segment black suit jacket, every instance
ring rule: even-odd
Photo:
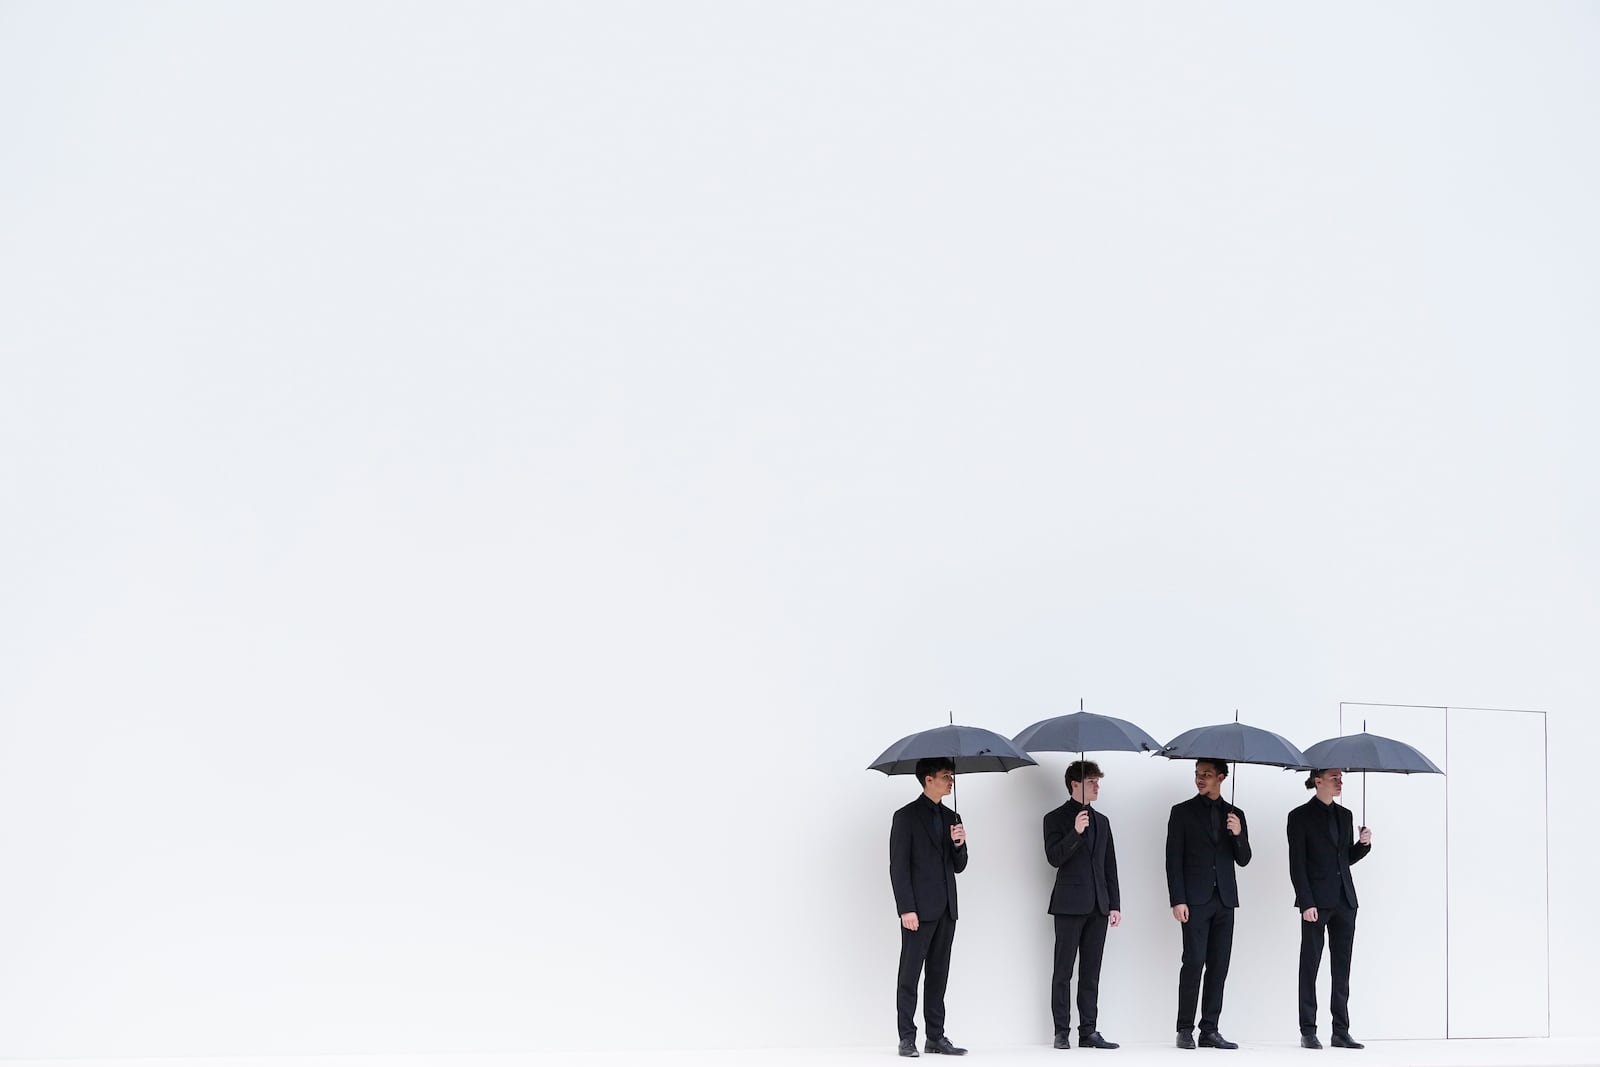
[[[890,875],[897,915],[916,911],[919,920],[935,920],[947,912],[952,919],[958,919],[956,875],[965,869],[968,861],[967,845],[957,847],[950,839],[950,827],[962,821],[956,812],[920,796],[894,813],[890,837]]]
[[[1076,817],[1085,806],[1070,798],[1066,803],[1043,816],[1044,847],[1047,860],[1057,870],[1048,910],[1053,915],[1079,915],[1120,911],[1120,894],[1113,837],[1108,819],[1095,809],[1090,809],[1093,845],[1091,850],[1089,830],[1080,835],[1074,828]]]
[[[1314,796],[1305,804],[1290,811],[1287,822],[1289,870],[1295,893],[1295,907],[1302,911],[1312,907],[1327,908],[1346,903],[1353,908],[1359,905],[1349,867],[1369,854],[1372,846],[1356,843],[1352,813],[1341,804],[1325,805]],[[1329,830],[1330,806],[1334,832]]]
[[[1202,905],[1211,899],[1214,888],[1223,905],[1236,908],[1239,904],[1235,868],[1249,865],[1252,854],[1244,811],[1221,800],[1219,837],[1212,842],[1209,809],[1199,793],[1189,800],[1173,806],[1170,813],[1166,845],[1166,869],[1170,905]],[[1239,816],[1242,832],[1236,836],[1226,830],[1226,818],[1229,813]]]

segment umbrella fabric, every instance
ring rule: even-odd
[[[1416,748],[1403,742],[1378,735],[1363,732],[1320,741],[1304,750],[1305,760],[1301,769],[1312,770],[1328,768],[1339,768],[1350,771],[1411,774],[1416,773],[1444,774],[1442,770]]]
[[[1036,764],[1034,760],[1004,737],[986,729],[955,725],[948,725],[915,733],[899,740],[885,750],[868,768],[890,775],[914,773],[919,760],[927,758],[949,758],[955,762],[957,774],[1003,771]]]
[[[1305,756],[1286,739],[1272,732],[1237,722],[1200,727],[1182,733],[1161,749],[1159,754],[1170,759],[1219,759],[1231,762],[1301,769],[1305,767]]]
[[[1161,746],[1153,737],[1135,724],[1119,718],[1081,711],[1036,722],[1017,734],[1012,743],[1020,750],[1033,752],[1052,751],[1085,753],[1091,751],[1157,751]]]

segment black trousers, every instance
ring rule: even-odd
[[[956,923],[947,913],[937,919],[922,919],[916,932],[901,928],[901,947],[897,991],[897,1023],[900,1040],[914,1040],[917,1032],[913,1017],[916,1005],[918,979],[925,969],[923,1014],[928,1038],[935,1039],[944,1036],[945,1008],[944,1000]]]
[[[1322,956],[1325,930],[1331,958],[1331,1014],[1334,1033],[1345,1034],[1349,1029],[1349,983],[1357,910],[1341,905],[1329,908],[1318,907],[1318,919],[1312,923],[1301,918],[1301,941],[1299,971],[1299,1025],[1302,1034],[1315,1034],[1317,1027],[1317,999],[1316,982]]]
[[[1070,984],[1076,958],[1080,964],[1077,999],[1081,1035],[1087,1035],[1096,1031],[1099,980],[1109,921],[1106,914],[1092,913],[1084,915],[1055,915],[1054,963],[1051,990],[1051,1009],[1056,1033],[1065,1033],[1071,1029]]]
[[[1177,1031],[1188,1032],[1194,1028],[1197,1002],[1200,1007],[1199,1029],[1203,1033],[1215,1032],[1218,1027],[1231,955],[1234,926],[1234,909],[1223,904],[1214,892],[1209,902],[1199,905],[1190,905],[1188,922],[1181,924],[1183,951],[1180,972],[1177,1024]]]

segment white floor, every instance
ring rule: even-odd
[[[1216,1059],[1237,1067],[1281,1064],[1329,1067],[1595,1067],[1600,1067],[1600,1038],[1581,1039],[1470,1040],[1369,1042],[1366,1050],[1304,1050],[1289,1042],[1249,1045],[1234,1051],[1205,1050],[1184,1051],[1167,1045],[1127,1044],[1115,1051],[1078,1050],[1058,1051],[1042,1045],[975,1049],[960,1062],[1036,1067],[1093,1060],[1102,1067],[1217,1067]],[[248,1058],[5,1060],[6,1067],[115,1067],[532,1067],[549,1064],[570,1064],[574,1067],[618,1067],[640,1063],[668,1067],[861,1067],[901,1063],[891,1042],[877,1048],[808,1049],[568,1051],[521,1055],[339,1056]],[[923,1056],[930,1066],[945,1064],[939,1057]]]

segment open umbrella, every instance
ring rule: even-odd
[[[1410,774],[1417,773],[1441,774],[1445,773],[1418,749],[1401,741],[1366,732],[1363,720],[1363,732],[1320,741],[1304,750],[1305,769],[1309,771],[1327,768],[1339,768],[1349,771],[1360,771],[1363,776],[1361,825],[1365,826],[1366,772]]]
[[[1081,711],[1035,722],[1016,735],[1011,741],[1017,748],[1029,752],[1077,752],[1081,762],[1089,751],[1107,751],[1156,752],[1161,746],[1153,737],[1134,723],[1119,718]]]
[[[1170,759],[1221,759],[1237,764],[1253,764],[1300,770],[1305,766],[1305,755],[1279,734],[1239,722],[1236,717],[1234,722],[1195,728],[1180,734],[1161,749],[1159,754]],[[1236,781],[1232,781],[1229,801],[1231,805],[1236,794]]]
[[[1003,736],[986,729],[952,724],[908,735],[887,748],[867,769],[880,771],[886,775],[913,774],[917,763],[924,758],[950,758],[955,762],[957,773],[1004,772],[1023,766],[1037,765],[1035,761]]]

